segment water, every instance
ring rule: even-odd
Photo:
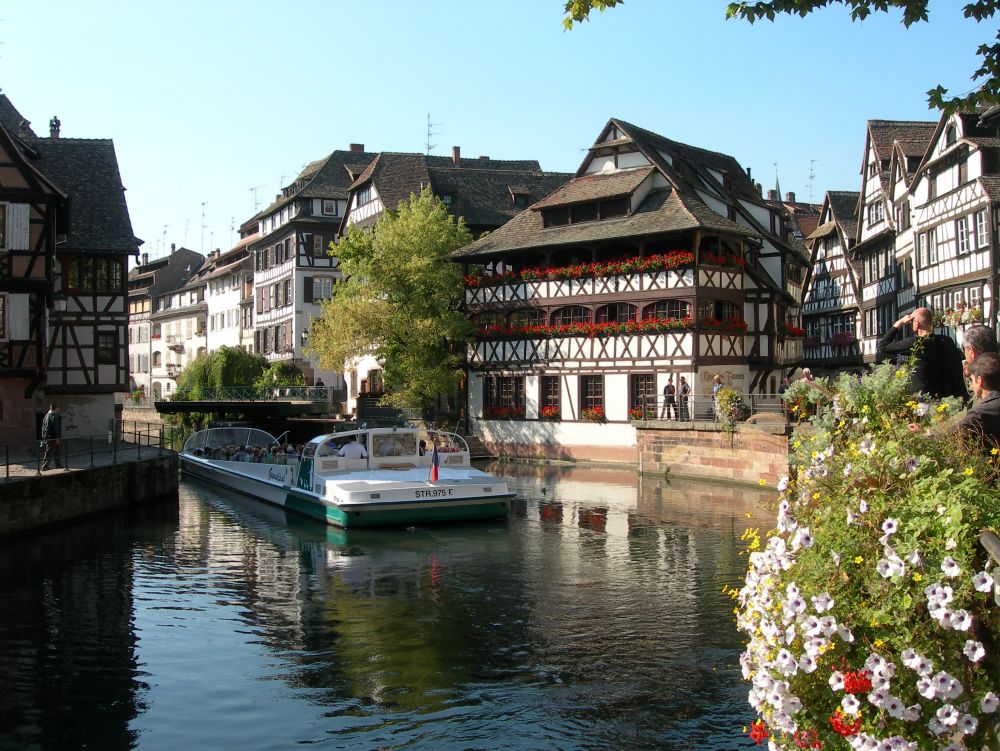
[[[737,664],[740,642],[723,588],[742,579],[739,535],[759,522],[762,493],[644,478],[630,471],[519,466],[501,468],[519,494],[509,522],[344,533],[209,486],[182,483],[179,504],[109,517],[2,547],[0,560],[0,749],[287,749],[302,745],[334,749],[727,749],[754,747],[740,729],[751,718]]]

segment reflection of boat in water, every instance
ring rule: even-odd
[[[471,467],[468,446],[460,435],[438,431],[426,431],[429,450],[423,450],[417,428],[371,428],[317,436],[304,446],[301,455],[272,451],[277,442],[268,432],[250,428],[212,428],[198,432],[189,438],[180,454],[181,468],[186,473],[319,520],[344,528],[495,518],[507,516],[511,496],[506,481]],[[359,444],[345,451],[349,456],[338,455],[347,444]]]

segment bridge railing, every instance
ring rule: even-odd
[[[172,394],[172,401],[246,401],[250,402],[263,401],[317,401],[322,402],[343,401],[345,397],[342,389],[324,386],[280,386],[268,387],[246,386],[224,386],[220,387],[204,387],[197,390],[179,389]]]

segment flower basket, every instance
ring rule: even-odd
[[[583,420],[595,422],[603,422],[606,420],[605,411],[603,406],[596,406],[585,408],[581,411],[581,416]]]
[[[852,332],[838,332],[830,335],[829,344],[833,347],[845,347],[854,344],[857,340],[856,335]]]
[[[645,411],[642,407],[636,407],[629,409],[629,415],[630,419],[635,420],[641,420],[645,419]]]
[[[525,414],[525,406],[488,406],[484,408],[484,415],[485,419],[497,419],[506,420],[523,419]]]
[[[559,420],[561,415],[560,412],[560,407],[557,405],[547,405],[540,408],[540,418],[544,420],[555,421]]]

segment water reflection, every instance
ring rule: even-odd
[[[735,748],[749,745],[737,733],[747,714],[736,662],[740,645],[721,586],[737,582],[742,568],[738,539],[746,524],[759,524],[761,492],[656,480],[628,471],[517,465],[490,468],[508,474],[519,495],[508,522],[398,530],[340,531],[204,485],[184,486],[178,507],[150,517],[113,517],[0,552],[0,586],[11,595],[0,601],[0,679],[15,690],[0,692],[0,748],[158,748],[234,746],[275,749],[312,741],[340,748]]]

